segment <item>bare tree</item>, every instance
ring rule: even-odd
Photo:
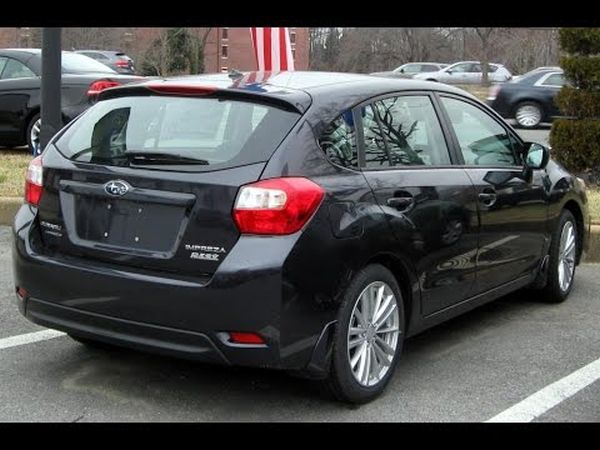
[[[488,67],[489,60],[490,40],[495,34],[497,30],[496,28],[475,28],[475,32],[479,38],[481,47],[481,55],[480,59],[482,70],[482,78],[481,83],[485,86],[489,85],[489,78],[488,74],[489,70],[489,65]]]

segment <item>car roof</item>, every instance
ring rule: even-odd
[[[37,55],[41,54],[42,50],[39,48],[1,48],[0,52],[18,52],[28,54]],[[72,51],[64,50],[61,51],[64,53],[73,53]]]
[[[430,64],[441,65],[448,64],[446,63],[435,62],[427,61],[410,61],[412,62],[407,62],[401,65],[414,64]]]
[[[88,49],[82,49],[80,50],[75,50],[76,53],[87,52],[93,52],[107,54],[125,54],[125,52],[118,50],[108,50]]]
[[[169,83],[175,85],[184,83],[193,86],[209,84],[221,89],[242,89],[252,87],[275,87],[285,90],[280,92],[299,90],[309,93],[316,90],[337,90],[341,86],[346,87],[352,82],[352,92],[359,93],[361,88],[378,87],[384,92],[398,90],[434,90],[465,94],[462,90],[449,85],[418,80],[382,78],[366,74],[310,71],[286,71],[275,73],[255,71],[251,72],[240,72],[236,82],[236,78],[231,76],[227,73],[206,74],[164,78],[159,80],[165,83]],[[157,82],[157,78],[146,82],[152,84]],[[274,94],[279,91],[272,90]]]
[[[339,110],[346,110],[365,100],[392,92],[411,91],[434,91],[458,94],[473,99],[477,98],[459,88],[439,83],[419,80],[387,78],[362,74],[307,71],[287,71],[275,73],[254,71],[243,73],[239,72],[234,76],[227,73],[208,74],[163,78],[154,78],[136,83],[108,89],[100,93],[99,100],[130,95],[139,95],[140,90],[151,88],[156,90],[172,88],[179,89],[208,87],[217,89],[221,95],[233,95],[239,97],[252,98],[290,106],[299,111],[304,112],[313,104],[316,111],[320,109]]]

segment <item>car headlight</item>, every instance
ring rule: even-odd
[[[586,189],[586,185],[585,180],[579,177],[576,177],[576,181],[578,185],[581,189],[585,191]]]

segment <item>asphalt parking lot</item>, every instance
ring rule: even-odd
[[[486,421],[548,386],[600,358],[600,265],[583,265],[578,268],[574,289],[568,301],[560,305],[543,304],[524,292],[506,297],[408,340],[402,360],[386,393],[371,404],[353,408],[323,398],[313,383],[270,371],[216,367],[128,351],[92,350],[64,336],[36,342],[2,347],[10,338],[44,330],[20,317],[14,304],[8,227],[0,227],[0,421],[372,421]],[[600,381],[595,381],[537,417],[535,421],[600,421]]]

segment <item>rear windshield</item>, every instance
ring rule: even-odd
[[[286,111],[269,105],[228,99],[161,96],[138,96],[111,99],[98,102],[69,127],[54,143],[58,150],[70,160],[118,166],[160,166],[166,170],[171,166],[178,166],[174,169],[209,170],[231,167],[268,160],[301,115],[296,112]]]
[[[63,72],[68,73],[96,73],[98,72],[117,73],[103,64],[83,54],[62,52],[62,61],[61,61]]]

